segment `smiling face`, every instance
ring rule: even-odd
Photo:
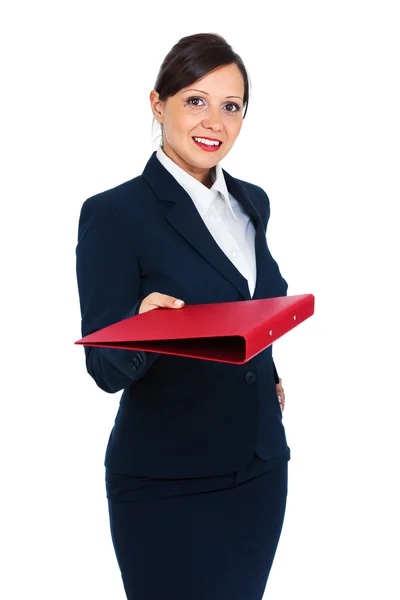
[[[169,97],[163,102],[159,100],[157,91],[152,90],[150,94],[151,107],[155,117],[164,127],[164,153],[187,172],[208,187],[210,183],[209,176],[210,170],[228,154],[240,132],[243,120],[243,107],[244,85],[243,76],[235,63],[219,68]],[[203,145],[194,141],[193,137],[223,142],[218,146]]]

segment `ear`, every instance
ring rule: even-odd
[[[156,120],[161,124],[163,121],[163,112],[164,102],[160,100],[159,99],[159,94],[156,90],[152,90],[149,97],[153,114]]]

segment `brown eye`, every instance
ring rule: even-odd
[[[240,106],[238,104],[234,103],[229,103],[225,106],[230,106],[235,108],[235,110],[228,110],[228,112],[238,112],[240,110]]]
[[[196,97],[192,97],[187,100],[188,104],[190,104],[194,106],[200,106],[197,104],[191,104],[193,100],[194,101],[204,101],[200,98]]]
[[[225,107],[229,107],[231,108],[226,108],[226,112],[232,113],[233,114],[238,112],[242,109],[241,108],[238,104],[233,102],[230,102],[226,104],[225,103]],[[192,106],[199,107],[203,106],[199,103],[204,101],[202,98],[198,97],[191,97],[187,99],[187,103]]]

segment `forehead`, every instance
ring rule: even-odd
[[[217,68],[191,84],[181,89],[180,94],[190,90],[195,89],[209,94],[225,96],[226,94],[233,95],[239,95],[243,98],[244,88],[244,82],[242,74],[236,64],[232,64]]]

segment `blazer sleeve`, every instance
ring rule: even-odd
[[[89,198],[82,205],[79,221],[76,251],[76,271],[81,314],[81,327],[82,337],[123,319],[136,315],[144,296],[138,299],[140,284],[140,269],[134,249],[120,215],[115,207]],[[101,389],[109,393],[114,393],[140,380],[147,372],[160,354],[143,351],[84,346],[87,371]]]
[[[278,375],[274,361],[273,362],[273,366],[275,382],[276,383],[278,384],[279,382],[279,375]]]

